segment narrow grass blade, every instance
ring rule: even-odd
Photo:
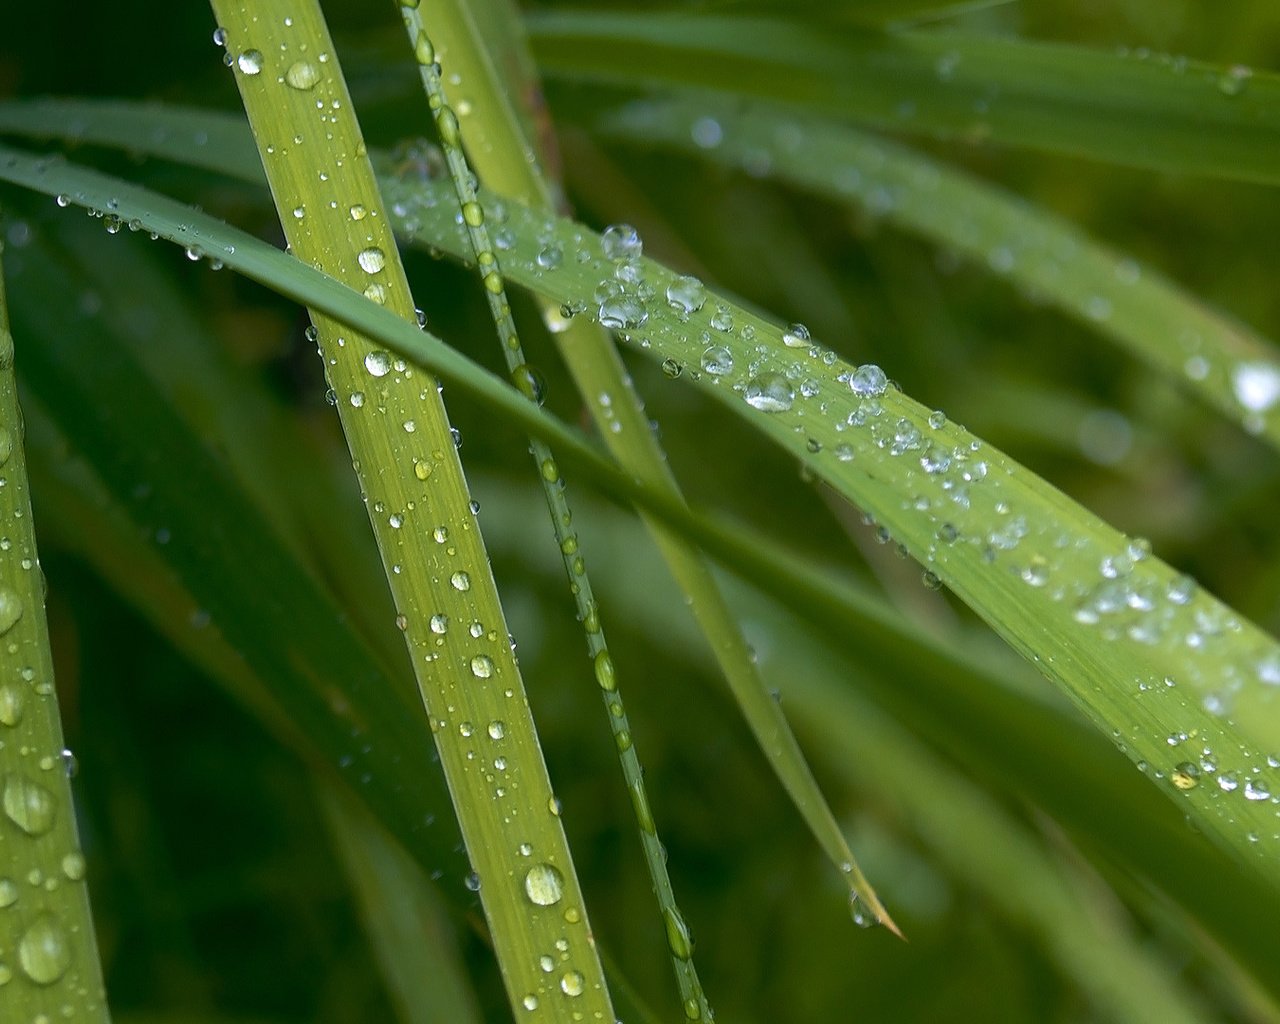
[[[317,788],[317,798],[337,850],[359,903],[364,922],[402,1024],[479,1024],[482,1019],[441,900],[419,868],[365,810],[338,789]]]
[[[0,881],[0,940],[7,962],[1,969],[0,1009],[6,1017],[23,1020],[72,1015],[84,1022],[110,1021],[86,883],[87,864],[79,840],[70,780],[75,762],[64,746],[45,611],[44,590],[32,518],[22,420],[14,371],[15,341],[10,329],[3,273],[0,266],[0,483],[0,517],[9,526],[0,547],[0,635],[5,639],[0,661],[0,796],[5,820],[0,823],[0,850],[4,850]]]
[[[693,946],[688,927],[676,901],[666,865],[665,849],[660,841],[611,655],[559,467],[549,445],[534,436],[529,444],[569,586],[574,599],[635,814],[643,850],[661,917],[667,932],[672,965],[687,1019],[711,1020],[714,1016],[693,962]],[[446,97],[434,48],[417,7],[405,5],[402,10],[408,33],[466,227],[471,256],[481,275],[488,305],[510,378],[529,400],[541,405],[545,385],[539,372],[528,364],[515,324],[496,250],[475,190],[475,178],[462,150],[458,119]]]
[[[844,878],[861,907],[896,933],[896,926],[856,862],[783,715],[762,682],[742,633],[722,598],[702,556],[651,521],[663,557],[687,597],[691,613],[701,627],[742,712],[768,760],[829,859]],[[528,59],[526,48],[508,39],[491,48],[480,26],[516,23],[513,17],[482,18],[465,4],[451,0],[433,7],[433,23],[442,52],[448,52],[469,114],[462,122],[461,133],[483,181],[490,189],[550,213],[557,185],[540,170],[533,139],[525,135],[516,97],[540,97],[540,85],[532,74],[516,77]],[[679,498],[679,488],[641,402],[606,332],[599,325],[563,317],[556,301],[540,295],[543,317],[603,440],[620,464],[639,477]],[[506,64],[518,70],[502,77],[490,56],[491,49],[509,53],[514,48],[519,53]],[[625,273],[639,248],[638,237],[634,246],[619,244],[616,274]],[[563,246],[551,245],[540,254],[544,263],[564,259]],[[626,225],[617,227],[618,240],[628,239]]]
[[[810,16],[869,27],[909,25],[949,18],[975,11],[1008,4],[1015,0],[852,0],[806,0],[802,3],[793,4],[772,0],[713,0],[709,7],[748,11],[797,13],[802,12]]]
[[[698,97],[682,97],[634,104],[600,118],[603,135],[674,148],[733,168],[769,166],[768,176],[841,203],[849,203],[941,245],[1052,304],[1117,344],[1280,449],[1280,356],[1273,342],[1209,307],[1155,270],[1098,242],[1072,224],[1005,191],[906,148],[832,122],[800,120],[774,108],[710,103]],[[716,145],[697,145],[694,129],[710,117],[716,128]]]
[[[571,1013],[608,1020],[614,1016],[562,824],[447,417],[434,380],[312,307],[312,318],[395,603],[467,849],[513,1012],[526,1021],[565,1020]],[[345,82],[321,12],[315,2],[276,2],[270,18],[235,0],[212,1],[289,245],[300,260],[326,269],[410,326],[416,321],[414,306]],[[565,955],[552,974],[542,971],[538,959],[558,944]]]
[[[556,11],[534,15],[528,20],[536,57],[545,73],[556,78],[650,89],[656,86],[694,87],[784,104],[902,132],[1021,146],[1139,167],[1275,184],[1280,180],[1280,76],[1243,67],[1220,67],[1168,56],[1123,55],[1063,45],[935,31],[874,33],[783,19]]]
[[[645,305],[646,353],[670,360],[704,389],[877,517],[901,543],[947,581],[1017,650],[1057,683],[1146,770],[1199,828],[1254,867],[1269,887],[1276,887],[1275,830],[1273,753],[1280,741],[1270,680],[1280,651],[1273,640],[1044,483],[968,434],[901,395],[868,366],[857,373],[815,345],[798,355],[775,325],[710,296],[695,317],[652,303]],[[465,361],[379,307],[328,287],[323,276],[188,208],[99,174],[0,150],[0,177],[99,208],[112,201],[128,216],[182,244],[216,244],[229,265],[367,331],[414,358],[570,456],[613,495],[644,504],[750,578],[784,590],[795,607],[836,633],[844,629],[849,606],[839,590],[760,539],[741,544],[741,531],[726,533],[618,471],[512,390],[468,367]],[[540,239],[556,225],[508,203],[509,227],[528,247],[513,250],[507,278],[563,299],[567,308],[586,310],[597,279],[591,256],[549,276],[536,262]],[[445,251],[466,253],[454,219],[437,197],[412,209],[416,229]],[[643,271],[656,296],[677,277],[646,260]],[[567,224],[560,227],[566,244],[587,248],[599,242],[584,229]],[[734,357],[730,367],[699,338],[704,330]],[[797,381],[788,406],[785,399],[790,372]],[[739,331],[748,324],[755,337],[745,345]],[[708,372],[702,360],[731,372]]]

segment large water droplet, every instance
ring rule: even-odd
[[[250,76],[258,75],[263,68],[264,58],[262,53],[254,48],[241,52],[237,59],[237,65],[243,74]]]
[[[677,908],[669,907],[664,912],[664,919],[669,947],[673,956],[681,960],[691,960],[693,951],[693,943],[688,927]]]
[[[539,906],[553,906],[563,898],[564,879],[560,871],[549,863],[539,863],[530,868],[524,879],[525,892],[531,902]]]
[[[473,675],[477,678],[488,678],[492,676],[494,667],[491,659],[486,655],[476,655],[470,659],[470,669]]]
[[[19,688],[11,684],[0,686],[0,724],[11,727],[16,726],[22,719],[25,701],[25,697]]]
[[[360,266],[366,273],[374,274],[379,272],[385,267],[386,257],[382,249],[372,246],[361,250],[356,259]]]
[[[320,81],[320,73],[316,66],[308,61],[297,61],[288,68],[285,74],[285,81],[292,88],[303,91],[311,90]]]
[[[704,371],[713,376],[723,376],[732,372],[734,365],[734,356],[729,348],[722,346],[708,346],[701,355],[700,365]]]
[[[560,981],[560,988],[567,996],[576,997],[581,995],[585,989],[585,979],[581,972],[573,969],[565,972]]]
[[[450,578],[450,583],[455,590],[462,592],[468,591],[471,584],[469,574],[461,570],[453,573]]]
[[[70,965],[71,953],[63,927],[53,915],[44,914],[34,920],[22,935],[18,945],[19,962],[23,972],[34,983],[40,985],[50,985],[62,978]]]
[[[6,816],[25,833],[33,837],[44,835],[52,828],[56,814],[56,804],[54,796],[47,789],[20,773],[11,773],[5,776],[3,791],[3,805]]]
[[[1269,362],[1244,362],[1238,364],[1233,368],[1231,376],[1233,390],[1237,400],[1244,408],[1256,413],[1267,412],[1280,398],[1280,366]]]
[[[788,327],[781,337],[787,347],[808,347],[811,343],[811,336],[807,327],[800,323],[794,323]]]
[[[706,301],[706,289],[697,277],[683,276],[674,279],[666,288],[666,297],[670,306],[680,315],[687,316],[701,309]]]
[[[21,598],[14,590],[6,587],[0,587],[0,635],[7,633],[21,619],[24,610]]]
[[[615,691],[617,686],[614,667],[608,651],[600,650],[594,658],[594,668],[597,681],[602,689],[609,692]]]
[[[17,885],[11,878],[0,878],[0,909],[8,908],[13,905],[18,901],[20,893]]]
[[[648,312],[639,300],[624,294],[609,297],[599,304],[598,316],[601,326],[613,330],[622,330],[640,327],[648,318]]]
[[[392,367],[392,360],[390,354],[384,350],[376,350],[368,353],[364,359],[364,365],[371,376],[379,378],[389,373]]]
[[[857,368],[850,377],[849,382],[851,390],[856,394],[862,397],[876,397],[884,394],[887,389],[887,377],[881,368],[873,364],[865,364]]]
[[[627,224],[618,224],[607,227],[601,237],[602,251],[607,259],[619,261],[630,261],[639,259],[642,253],[642,242],[635,228]]]
[[[794,391],[791,385],[781,373],[773,372],[765,372],[751,379],[746,386],[744,396],[746,402],[754,408],[767,412],[777,412],[789,410],[792,406],[794,399]]]

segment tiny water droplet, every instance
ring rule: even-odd
[[[472,892],[478,892],[481,887],[481,879],[477,872],[472,871],[465,876],[464,880],[464,884],[467,889]]]
[[[532,866],[525,875],[524,886],[527,897],[534,904],[540,906],[551,906],[557,904],[563,898],[564,878],[560,871],[554,866],[548,863],[540,863]]]

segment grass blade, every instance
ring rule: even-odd
[[[1126,56],[1078,47],[945,32],[874,33],[782,19],[557,11],[538,14],[528,19],[536,57],[547,75],[570,80],[650,89],[656,86],[693,87],[778,103],[897,131],[961,140],[997,142],[1157,170],[1275,184],[1280,178],[1280,76],[1241,67],[1219,67],[1181,58]]]
[[[570,1013],[614,1019],[566,839],[445,410],[434,381],[395,359],[386,350],[312,308],[313,320],[397,610],[474,872],[511,1006],[521,1020],[568,1020]],[[214,0],[213,5],[289,243],[301,261],[332,269],[337,278],[412,325],[415,308],[324,18],[315,3],[279,3],[269,20],[233,0]],[[538,959],[559,942],[568,944],[553,976],[541,970]],[[480,763],[506,766],[481,771]]]
[[[1058,683],[1108,732],[1118,728],[1126,756],[1143,764],[1170,798],[1181,801],[1190,819],[1275,886],[1273,803],[1259,795],[1276,787],[1268,757],[1280,738],[1269,678],[1278,645],[1204,593],[1023,469],[912,402],[894,390],[858,395],[845,380],[853,370],[821,352],[795,356],[778,326],[713,298],[688,324],[656,303],[646,307],[648,351],[682,367],[702,365],[701,328],[740,345],[709,321],[721,311],[756,334],[748,351],[762,361],[752,370],[735,362],[736,373],[699,375],[700,386],[875,514],[905,546],[942,575],[1020,652]],[[512,390],[475,374],[456,353],[439,347],[383,309],[328,289],[321,274],[282,260],[278,253],[178,204],[90,172],[0,151],[0,176],[98,207],[111,201],[149,228],[187,245],[215,237],[230,265],[358,326],[412,356],[529,431],[538,433],[590,472],[611,494],[642,503],[755,581],[785,589],[790,602],[837,634],[845,628],[848,604],[830,582],[803,569],[762,539],[745,544],[620,473]],[[509,225],[525,244],[507,266],[507,277],[584,310],[596,280],[590,258],[549,278],[536,264],[537,240],[556,227],[508,203]],[[767,413],[744,400],[749,384],[758,403],[763,374],[796,359],[811,360],[818,389],[832,404],[804,418],[807,400]],[[466,253],[455,222],[436,198],[413,211],[416,228],[447,252]],[[645,274],[658,295],[676,276],[646,260]],[[1175,750],[1183,730],[1195,730],[1196,764]],[[598,245],[582,228],[564,225],[566,243]],[[857,381],[864,391],[885,387],[870,369]],[[938,474],[912,462],[915,454],[929,456]],[[851,430],[848,414],[862,423]]]
[[[15,342],[10,327],[3,275],[0,271],[0,465],[3,469],[0,512],[10,531],[0,545],[0,635],[6,639],[0,655],[0,796],[3,807],[4,874],[0,877],[1,941],[11,962],[0,967],[4,983],[0,1004],[6,1016],[34,1019],[71,1014],[86,1022],[110,1021],[85,877],[88,868],[80,846],[70,782],[74,763],[64,746],[45,611],[43,574],[40,570],[30,500],[22,422],[14,370]]]
[[[703,98],[682,97],[632,104],[598,120],[604,136],[672,148],[732,167],[769,165],[768,176],[838,202],[859,206],[906,230],[940,244],[1038,296],[1118,344],[1255,434],[1280,449],[1280,363],[1274,343],[1209,307],[1154,270],[1098,242],[1063,219],[965,173],[893,143],[828,121],[803,121],[766,106],[710,104]],[[707,148],[694,142],[693,127],[711,117],[717,127],[716,144]]]

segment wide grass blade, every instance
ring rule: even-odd
[[[15,337],[11,332],[3,270],[0,265],[0,496],[0,516],[7,525],[0,549],[0,673],[0,804],[3,810],[0,835],[3,868],[0,877],[0,942],[6,962],[0,968],[0,1011],[6,1018],[29,1020],[73,1015],[85,1023],[110,1021],[86,883],[87,863],[80,844],[70,781],[76,761],[64,745],[45,610],[45,585],[37,550],[31,506],[23,425],[15,373]],[[19,347],[25,363],[28,345]]]
[[[869,32],[779,18],[553,11],[532,15],[528,22],[537,61],[547,75],[566,80],[651,89],[657,86],[695,87],[729,95],[786,104],[806,112],[832,115],[895,131],[977,142],[996,142],[1158,170],[1275,184],[1280,181],[1280,76],[1243,67],[1221,67],[1169,56],[1123,55],[1080,47],[937,31]]]
[[[480,893],[510,1005],[522,1021],[615,1018],[567,842],[451,429],[435,380],[409,366],[368,337],[311,306],[315,333],[367,507],[415,674],[472,866],[470,886]],[[415,307],[327,26],[315,2],[271,2],[271,17],[234,0],[212,2],[286,237],[298,260],[333,272],[337,294],[355,289],[413,329]],[[539,958],[555,947],[563,954],[551,973],[540,969]]]

